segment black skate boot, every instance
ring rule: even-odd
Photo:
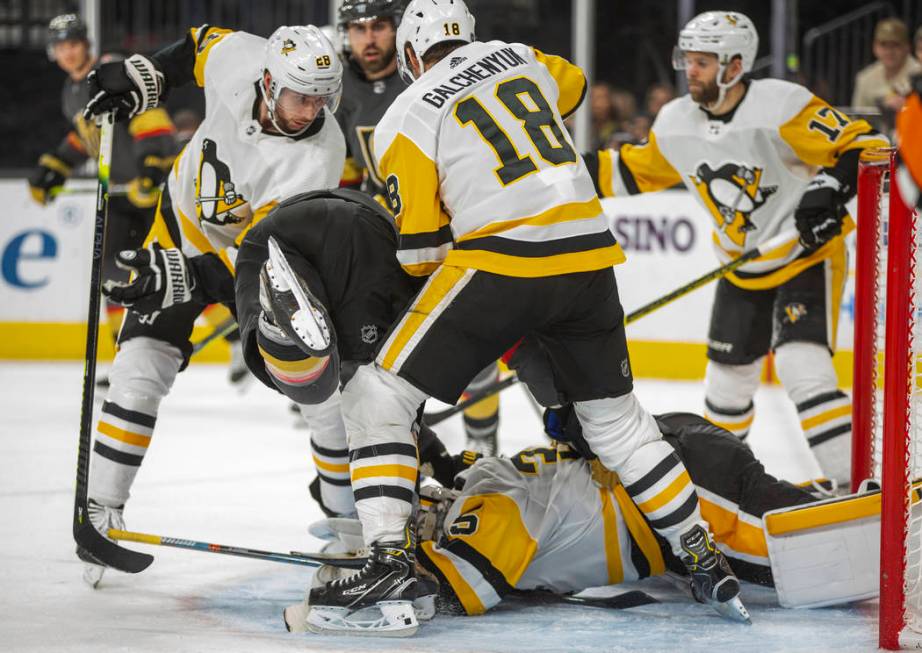
[[[699,525],[695,526],[680,537],[683,554],[680,558],[689,572],[692,592],[695,600],[709,605],[725,618],[736,621],[751,623],[748,612],[739,599],[740,585],[728,562],[722,552],[714,546],[707,531]]]
[[[307,629],[315,633],[402,637],[414,635],[418,628],[418,618],[413,606],[418,593],[425,590],[419,585],[415,569],[415,558],[411,538],[402,542],[374,543],[371,547],[367,563],[360,571],[344,578],[335,579],[323,585],[311,589],[308,600],[309,608],[306,620]]]

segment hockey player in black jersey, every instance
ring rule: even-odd
[[[140,247],[153,221],[160,186],[169,170],[178,149],[173,125],[165,110],[160,107],[115,126],[111,180],[113,184],[126,187],[126,192],[112,195],[109,202],[109,217],[106,228],[103,276],[108,279],[127,281],[128,273],[116,266],[114,253],[119,250]],[[120,57],[106,53],[97,59],[92,53],[86,25],[76,14],[65,14],[53,18],[48,25],[48,54],[67,75],[61,93],[61,110],[72,127],[54,151],[43,154],[28,181],[33,199],[44,206],[53,202],[72,172],[89,158],[97,157],[99,131],[94,122],[83,119],[82,110],[89,99],[88,74],[98,62],[117,61]],[[123,308],[109,301],[106,312],[113,341],[117,335],[122,322]]]
[[[373,154],[372,138],[375,127],[393,101],[407,87],[397,70],[396,47],[396,30],[406,5],[406,0],[344,0],[339,10],[337,24],[347,55],[347,62],[343,76],[343,98],[336,116],[347,141],[347,157],[342,183],[347,186],[358,186],[385,205],[386,189]],[[495,394],[465,409],[463,418],[468,448],[490,455],[496,452],[499,423],[499,395]],[[492,363],[475,377],[462,395],[461,400],[497,381],[499,373],[498,363]]]

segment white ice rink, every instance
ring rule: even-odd
[[[80,364],[0,364],[0,651],[178,652],[345,651],[431,651],[435,653],[503,651],[584,651],[591,653],[619,651],[749,651],[860,652],[876,650],[876,601],[841,609],[794,611],[774,607],[772,591],[744,584],[743,597],[752,614],[752,627],[724,622],[707,608],[693,603],[661,581],[646,581],[635,585],[661,599],[662,603],[621,611],[575,606],[531,606],[511,602],[482,617],[437,617],[411,639],[397,640],[287,634],[281,619],[282,607],[300,600],[312,572],[307,568],[188,551],[133,545],[157,556],[151,568],[135,576],[110,571],[97,591],[81,582],[81,565],[74,555],[71,526],[82,371]],[[307,534],[307,524],[322,516],[306,491],[313,474],[306,430],[296,429],[285,400],[255,383],[243,397],[228,387],[222,366],[193,365],[179,376],[172,393],[162,404],[155,435],[125,513],[129,530],[272,550],[314,550],[320,545]],[[770,472],[794,481],[808,479],[816,470],[798,431],[794,410],[778,387],[762,387],[756,399],[757,413],[750,443]],[[543,442],[540,423],[518,387],[503,393],[500,439],[503,454]],[[700,410],[703,395],[699,383],[639,382],[637,395],[651,411]],[[464,445],[460,417],[437,429],[452,452]]]

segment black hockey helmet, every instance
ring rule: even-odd
[[[398,26],[407,4],[407,0],[343,0],[339,8],[337,16],[337,25],[340,30],[344,30],[350,22],[378,18],[389,17],[393,19],[395,28]]]
[[[70,13],[56,16],[48,23],[47,53],[50,60],[54,61],[53,47],[56,43],[73,40],[78,41],[84,41],[88,43],[88,32],[86,24],[76,14]]]

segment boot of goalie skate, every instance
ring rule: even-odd
[[[681,559],[689,573],[692,592],[695,600],[711,606],[722,616],[730,620],[751,623],[748,611],[739,599],[740,585],[723,553],[715,546],[706,530],[699,525],[696,525],[680,537],[683,554]]]
[[[124,506],[111,507],[100,504],[89,498],[87,506],[90,522],[103,536],[109,539],[107,535],[109,529],[125,530],[125,523],[123,517]],[[98,586],[107,567],[103,565],[83,547],[77,546],[76,553],[79,559],[85,563],[82,579],[94,589]]]
[[[306,620],[306,628],[313,633],[400,637],[415,635],[419,625],[414,603],[420,590],[427,591],[420,586],[415,569],[415,557],[412,546],[412,539],[403,542],[375,543],[371,546],[367,563],[360,571],[348,576],[331,580],[325,584],[310,590]]]

